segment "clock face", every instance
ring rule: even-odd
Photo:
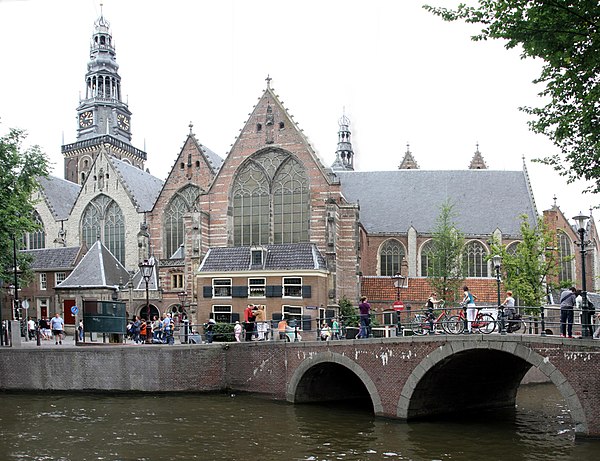
[[[126,115],[122,114],[118,114],[117,119],[117,124],[119,128],[125,131],[129,131],[130,125],[130,121],[128,117]]]
[[[91,111],[88,111],[81,113],[79,117],[79,123],[80,127],[85,128],[90,127],[93,123],[93,112]]]

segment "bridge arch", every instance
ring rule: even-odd
[[[515,342],[486,342],[484,347],[479,343],[465,341],[444,344],[431,353],[418,364],[405,382],[397,406],[397,417],[404,419],[410,419],[467,410],[507,407],[514,404],[518,387],[524,375],[533,365],[551,380],[567,403],[577,434],[588,434],[588,424],[583,407],[574,389],[560,370],[545,357],[525,345]]]
[[[366,371],[354,361],[347,357],[341,354],[326,351],[308,357],[300,363],[294,372],[288,384],[286,396],[288,402],[295,403],[322,400],[315,397],[315,387],[316,382],[323,383],[323,380],[313,378],[320,378],[323,373],[329,369],[335,372],[345,371],[354,375],[357,380],[361,382],[370,397],[375,415],[383,415],[383,407],[378,390]],[[340,380],[336,381],[345,387],[345,383]],[[347,391],[344,387],[343,392]]]

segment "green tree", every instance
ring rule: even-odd
[[[24,234],[38,229],[38,225],[33,218],[34,203],[32,199],[32,194],[39,186],[37,178],[48,175],[48,161],[37,145],[24,150],[23,145],[26,135],[23,130],[15,129],[10,129],[7,135],[0,137],[0,279],[10,284],[14,278],[13,245],[15,241],[19,250]],[[29,272],[29,258],[17,252],[17,264],[21,272],[21,278],[26,279]]]
[[[432,287],[437,291],[441,298],[447,301],[455,300],[464,281],[464,277],[461,268],[460,264],[465,243],[464,235],[457,228],[454,221],[456,214],[453,207],[449,202],[444,202],[440,208],[440,213],[436,221],[436,228],[434,229],[432,241],[432,250],[427,270],[427,276]]]
[[[533,116],[529,123],[531,131],[545,135],[560,149],[561,153],[536,160],[552,166],[570,182],[582,178],[595,182],[587,191],[600,192],[600,76],[600,3],[596,0],[479,0],[477,6],[469,6],[463,3],[459,4],[456,10],[425,5],[425,9],[449,21],[461,20],[482,26],[481,32],[473,36],[472,40],[505,39],[507,49],[521,46],[523,58],[540,58],[544,63],[540,76],[533,81],[542,88],[538,95],[543,98],[545,104],[540,107],[522,107],[521,110]]]
[[[555,246],[557,239],[540,216],[534,226],[530,225],[527,216],[522,216],[520,231],[523,240],[516,246],[516,251],[507,251],[507,246],[494,242],[491,247],[492,255],[499,254],[502,258],[501,272],[506,288],[518,296],[521,305],[535,307],[542,306],[545,296],[545,283],[549,277],[556,277],[558,270],[558,259]]]
[[[356,309],[353,304],[348,298],[344,296],[339,300],[338,304],[340,308],[340,317],[345,327],[354,327],[358,326],[358,315]]]

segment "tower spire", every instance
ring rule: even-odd
[[[477,141],[476,146],[476,150],[470,164],[469,169],[487,169],[487,166],[480,151],[479,150],[479,145]]]
[[[401,169],[419,169],[419,167],[412,154],[410,150],[410,146],[408,142],[407,142],[405,155],[401,163],[398,168]]]
[[[345,108],[342,116],[338,122],[339,127],[338,136],[338,144],[336,152],[336,159],[331,167],[334,170],[347,170],[354,171],[354,154],[351,142],[351,133],[349,129],[350,121],[345,114]]]

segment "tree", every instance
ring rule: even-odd
[[[494,242],[491,247],[492,255],[499,254],[502,258],[501,271],[506,288],[512,291],[518,296],[521,305],[533,307],[541,306],[546,295],[545,288],[548,278],[556,276],[558,272],[558,265],[556,249],[556,238],[541,217],[532,228],[526,216],[522,216],[520,229],[522,240],[516,247],[516,251],[507,251],[507,246]]]
[[[472,36],[472,40],[506,39],[506,49],[522,46],[522,58],[540,58],[544,63],[540,76],[533,81],[544,88],[537,94],[544,99],[545,105],[536,108],[524,107],[519,109],[534,117],[529,123],[531,131],[545,135],[561,150],[559,154],[535,160],[552,166],[570,182],[581,178],[595,182],[586,190],[600,193],[600,65],[600,4],[595,0],[479,0],[477,7],[461,4],[454,10],[425,5],[424,8],[448,21],[463,20],[468,23],[479,24],[482,28],[479,34]]]
[[[427,276],[432,287],[440,294],[442,299],[449,301],[450,295],[455,299],[464,281],[464,277],[461,268],[461,260],[465,242],[463,234],[458,230],[454,222],[456,215],[452,206],[449,202],[444,202],[440,208],[440,213],[436,221],[436,227],[434,230],[432,241],[432,250],[430,254],[430,260],[427,269]]]
[[[22,145],[27,135],[23,130],[15,129],[10,129],[7,135],[0,137],[0,279],[8,283],[13,281],[14,275],[13,245],[20,249],[24,234],[37,230],[39,226],[33,218],[34,204],[32,197],[33,192],[39,187],[37,178],[48,175],[48,161],[37,145],[24,150]],[[17,265],[21,272],[20,277],[26,278],[29,266],[29,258],[18,252],[17,257]]]

